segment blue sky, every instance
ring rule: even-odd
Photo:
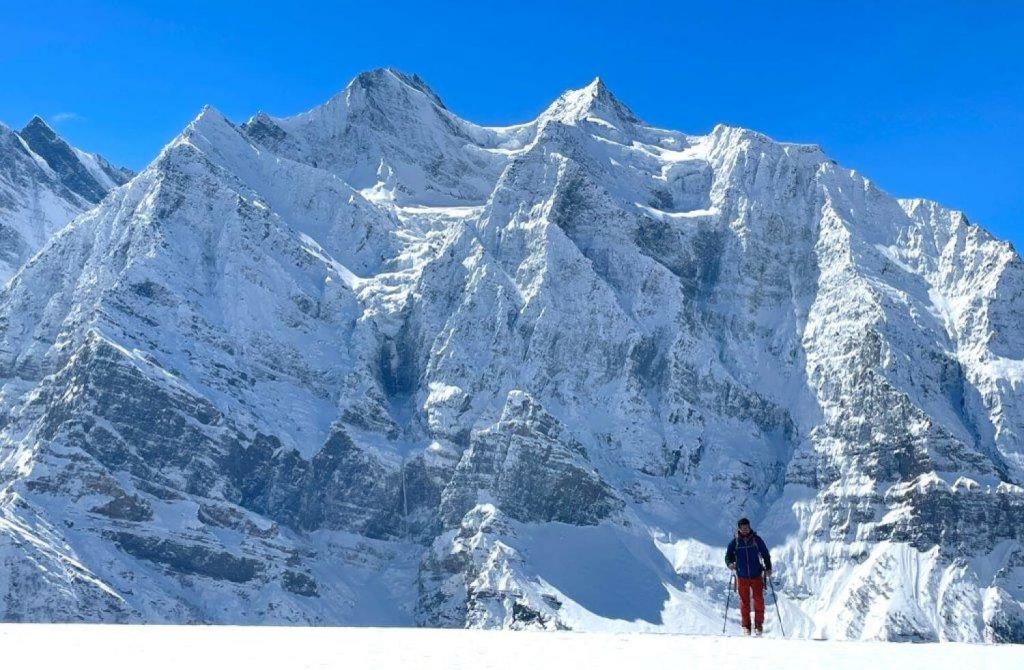
[[[362,70],[386,65],[421,75],[457,114],[486,125],[519,122],[532,118],[565,88],[583,86],[598,74],[640,117],[655,125],[701,134],[720,122],[750,127],[782,140],[818,143],[841,164],[858,169],[895,196],[925,196],[966,211],[970,217],[1024,250],[1024,2],[1010,2],[665,2],[447,2],[335,3],[294,1],[267,8],[260,2],[93,2],[22,3],[5,9],[0,24],[0,120],[17,128],[38,112],[75,144],[133,168],[143,167],[207,102],[238,121],[261,109],[277,116],[296,113],[324,101]]]

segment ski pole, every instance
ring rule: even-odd
[[[774,588],[774,584],[769,574],[768,581],[771,589],[780,626],[780,630],[784,638],[785,634],[778,602],[777,594]]]
[[[722,633],[724,636],[726,628],[729,604],[731,593],[735,588],[735,582],[736,576],[734,571],[730,576],[729,588],[727,592],[727,597],[725,607],[725,611],[723,619],[723,626]]]

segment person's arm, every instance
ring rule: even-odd
[[[728,544],[725,557],[726,564],[731,570],[735,570],[735,562],[736,558],[735,549],[735,538]]]
[[[769,576],[772,571],[771,557],[767,547],[763,540],[758,535],[757,541],[759,550],[764,566],[765,571]]]

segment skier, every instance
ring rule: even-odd
[[[742,518],[738,520],[736,537],[729,543],[725,557],[726,564],[735,574],[741,609],[741,622],[745,636],[751,634],[750,608],[752,595],[754,611],[754,628],[757,636],[762,635],[764,618],[764,584],[762,576],[771,577],[771,560],[769,552],[763,540],[753,531],[747,518]]]

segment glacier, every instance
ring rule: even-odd
[[[1024,273],[1018,252],[966,218],[931,201],[896,199],[811,145],[778,142],[753,131],[719,124],[704,136],[654,128],[640,119],[598,80],[562,95],[533,121],[510,127],[482,127],[455,116],[421,78],[384,68],[362,74],[321,107],[284,119],[260,113],[238,124],[208,106],[142,171],[47,238],[0,293],[0,617],[10,621],[327,624],[692,633],[720,631],[728,576],[721,557],[738,516],[748,516],[773,550],[779,604],[788,634],[815,638],[1024,642],[1024,395]]]

